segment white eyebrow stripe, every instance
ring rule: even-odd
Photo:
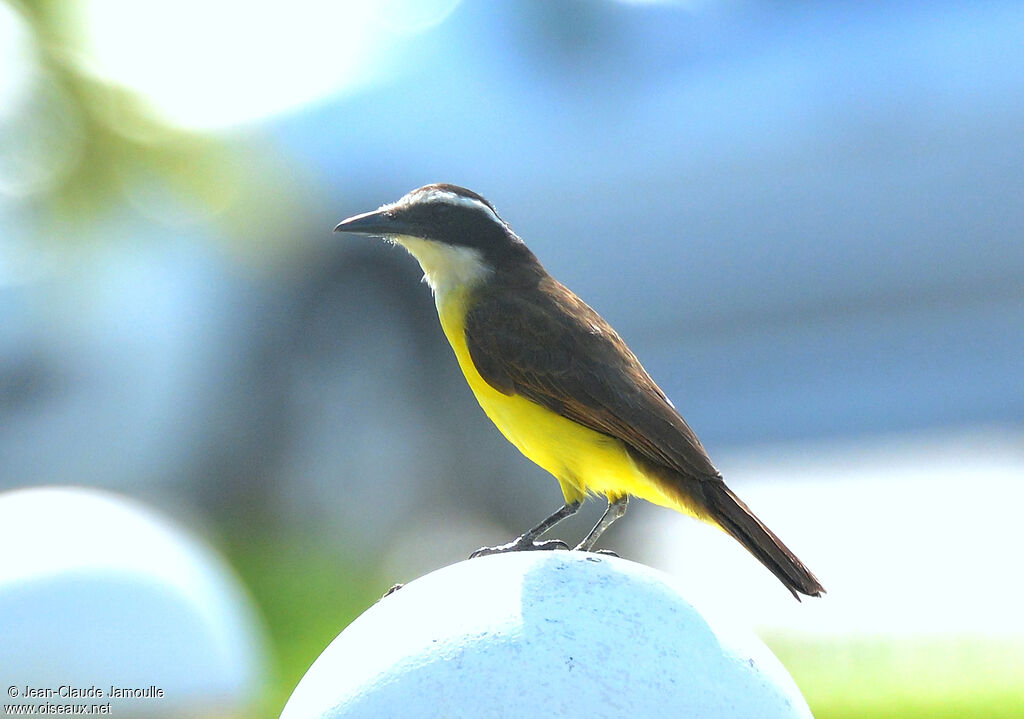
[[[492,220],[499,224],[504,225],[504,223],[489,206],[482,202],[473,198],[463,196],[450,191],[434,189],[408,195],[397,202],[396,205],[406,205],[439,201],[449,204],[480,209],[487,213]]]

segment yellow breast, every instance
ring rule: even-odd
[[[684,510],[643,474],[630,457],[621,441],[578,424],[518,395],[507,396],[491,387],[477,371],[469,352],[464,333],[464,321],[468,291],[437,294],[438,312],[444,332],[454,350],[461,368],[480,405],[504,436],[526,456],[558,479],[567,502],[582,500],[587,492],[603,494],[613,499],[626,494],[640,497],[661,505]]]

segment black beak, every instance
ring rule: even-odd
[[[348,218],[339,223],[334,229],[335,232],[343,232],[379,236],[414,235],[415,231],[410,224],[396,217],[392,210],[377,210],[356,215]]]

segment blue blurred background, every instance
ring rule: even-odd
[[[557,484],[518,455],[486,421],[456,368],[414,261],[391,247],[331,235],[334,223],[432,181],[455,182],[487,196],[551,271],[614,324],[700,435],[727,479],[821,577],[829,597],[799,606],[734,544],[670,512],[637,506],[607,537],[620,553],[682,574],[758,629],[793,672],[817,716],[1024,716],[1024,622],[1019,611],[1024,399],[1024,9],[1020,3],[530,0],[241,3],[189,0],[0,1],[0,490],[55,483],[106,487],[158,505],[212,539],[231,560],[265,614],[278,660],[271,715],[321,648],[384,589],[514,535],[559,505]],[[601,508],[595,504],[568,532],[583,531]]]

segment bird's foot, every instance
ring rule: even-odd
[[[470,559],[489,555],[521,551],[554,550],[568,550],[568,544],[561,540],[553,540],[535,541],[528,535],[522,535],[509,543],[493,547],[483,547],[475,551],[470,555]]]

